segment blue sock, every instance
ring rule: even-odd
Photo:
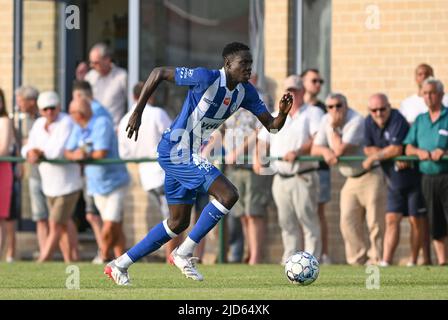
[[[225,214],[229,213],[229,209],[226,208],[216,200],[212,200],[203,210],[197,222],[193,228],[189,235],[190,238],[198,244],[206,235],[219,221]]]
[[[173,238],[178,236],[169,229],[167,224],[167,220],[165,220],[158,224],[151,229],[148,233],[146,237],[134,246],[129,250],[127,252],[128,255],[133,262],[137,261],[143,257],[157,250],[164,244]]]

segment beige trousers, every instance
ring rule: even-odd
[[[300,227],[303,231],[304,246],[304,250],[312,254],[319,260],[322,248],[320,224],[317,212],[318,182],[318,176],[316,172],[315,172],[289,178],[282,178],[276,174],[273,180],[272,190],[278,213],[278,219],[281,230],[282,239],[284,250],[282,261],[284,264],[288,257],[300,249],[299,245],[302,237]]]
[[[386,184],[381,169],[377,168],[357,178],[347,178],[340,195],[340,228],[344,240],[346,257],[347,263],[353,265],[362,265],[366,263],[376,264],[381,260],[386,208]]]

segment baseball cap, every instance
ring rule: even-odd
[[[54,107],[58,106],[60,102],[59,97],[57,93],[53,91],[48,91],[40,93],[38,98],[37,103],[39,109],[44,109],[48,107]]]
[[[287,77],[284,82],[284,88],[285,90],[292,89],[301,90],[303,87],[302,81],[300,77],[297,75],[291,75]]]

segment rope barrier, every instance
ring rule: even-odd
[[[98,165],[105,164],[136,163],[151,162],[155,162],[158,160],[154,158],[122,159],[117,158],[113,159],[107,159],[93,160],[93,159],[78,161],[72,161],[65,159],[44,159],[40,161],[56,164],[80,163],[85,164],[94,164]],[[351,162],[362,161],[366,159],[366,156],[342,156],[338,158],[338,162]],[[419,160],[417,156],[401,156],[385,160],[383,161],[417,161]],[[301,156],[295,160],[301,162],[320,161],[324,161],[323,157],[309,156]],[[26,162],[26,159],[19,157],[0,157],[0,162],[10,162],[21,163]],[[213,157],[209,160],[215,163],[222,163],[222,157]],[[282,160],[282,157],[265,157],[271,161],[278,160]],[[448,156],[443,156],[441,161],[448,161]],[[251,157],[245,157],[237,160],[251,160]],[[238,164],[245,164],[241,163],[239,161]]]

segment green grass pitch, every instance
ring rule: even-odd
[[[294,285],[288,282],[280,265],[264,265],[254,266],[225,264],[217,265],[200,265],[199,268],[206,279],[202,282],[196,282],[186,278],[173,266],[155,263],[138,263],[130,268],[132,287],[118,287],[102,273],[104,267],[87,263],[73,264],[79,268],[79,289],[67,289],[65,284],[76,285],[73,275],[64,263],[53,263],[39,264],[28,262],[20,262],[11,264],[0,263],[0,299],[134,299],[157,300],[215,300],[280,300],[363,299],[373,300],[378,299],[448,299],[448,267],[397,267],[379,268],[379,289],[367,289],[366,282],[372,284],[371,273],[366,273],[366,267],[335,266],[321,266],[319,278],[315,283],[306,287]]]

